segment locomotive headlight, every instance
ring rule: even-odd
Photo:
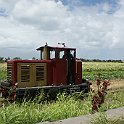
[[[15,83],[15,86],[19,85],[17,84],[19,83]]]

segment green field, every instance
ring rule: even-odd
[[[4,80],[6,80],[6,73],[7,75],[6,70],[7,70],[6,67],[6,63],[0,63],[0,82]]]
[[[124,79],[124,63],[107,62],[83,62],[82,65],[83,73],[82,71],[83,78],[90,80],[95,80],[100,77],[102,79],[114,80],[117,79]]]

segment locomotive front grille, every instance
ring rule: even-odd
[[[12,82],[12,63],[7,63],[7,80],[8,82]]]

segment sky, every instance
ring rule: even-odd
[[[94,59],[124,59],[124,0],[0,0],[0,56],[13,58],[18,56],[24,59],[29,59],[33,57],[39,58],[40,53],[35,50],[41,46],[45,45],[46,41],[50,46],[58,46],[58,42],[64,42],[67,47],[73,47],[77,49],[77,58]]]

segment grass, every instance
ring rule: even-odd
[[[83,62],[82,65],[83,70],[82,74],[84,78],[91,80],[96,80],[98,77],[99,75],[101,79],[106,79],[110,80],[117,79],[124,79],[124,63],[108,62]]]
[[[52,121],[64,119],[72,117],[75,117],[80,115],[84,115],[92,112],[91,107],[91,102],[92,98],[91,97],[92,95],[90,94],[82,100],[81,99],[77,99],[75,96],[67,95],[64,92],[61,96],[60,93],[57,98],[58,99],[54,101],[44,102],[39,103],[30,101],[27,102],[25,101],[21,103],[11,103],[6,106],[1,107],[0,110],[0,124],[32,124],[40,122],[48,121]],[[110,92],[107,94],[105,103],[101,106],[100,111],[104,111],[111,108],[116,108],[122,106],[124,106],[124,91],[117,91],[119,92],[115,92],[114,94]]]
[[[120,117],[122,118],[114,119],[108,119],[106,114],[104,113],[97,113],[94,118],[91,119],[91,124],[124,124],[124,118]]]
[[[6,67],[6,63],[0,63],[0,82],[4,80],[6,80],[6,74],[7,76]]]
[[[124,106],[124,89],[123,89],[119,91],[110,92],[112,91],[108,92],[107,96],[106,94],[105,103],[103,103],[99,110],[100,111],[104,111],[109,109],[116,108]]]
[[[44,102],[39,104],[36,102],[24,102],[20,104],[21,103],[13,103],[7,106],[4,106],[0,108],[0,124],[33,124],[37,122],[50,121],[58,120],[77,116],[91,112],[91,102],[88,96],[85,100],[84,98],[83,104],[81,100],[77,100],[73,97],[69,95],[61,94],[63,95],[59,95],[56,101],[48,102]]]

